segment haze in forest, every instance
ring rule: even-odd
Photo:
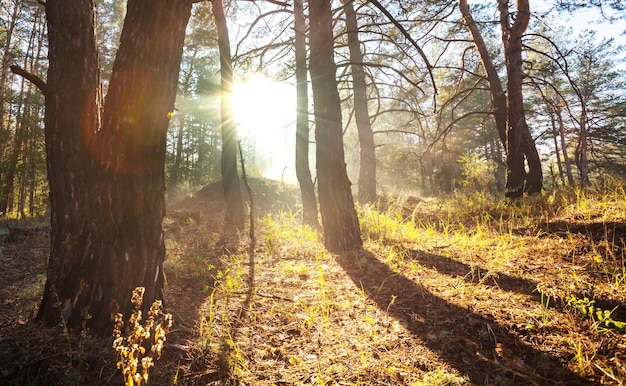
[[[549,12],[533,8],[535,1],[260,0],[254,1],[118,0],[3,0],[0,4],[0,266],[0,384],[110,384],[122,379],[126,385],[150,384],[621,384],[626,378],[626,164],[626,73],[623,69],[624,47],[619,34],[587,30],[569,14],[585,8],[608,11],[603,16],[625,19],[621,2],[559,0]]]

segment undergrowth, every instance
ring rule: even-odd
[[[583,189],[562,189],[513,202],[478,194],[441,199],[394,196],[382,197],[378,203],[358,208],[365,248],[335,256],[324,249],[320,232],[300,224],[299,213],[288,210],[270,212],[258,220],[257,248],[250,253],[245,230],[231,231],[211,225],[214,212],[178,211],[179,218],[168,221],[167,291],[178,295],[173,314],[194,320],[179,319],[163,358],[151,368],[151,378],[169,384],[328,385],[435,385],[487,384],[500,385],[588,384],[619,385],[626,379],[626,259],[624,250],[626,235],[626,194],[622,185],[615,182]],[[142,377],[143,369],[138,366],[135,373]]]

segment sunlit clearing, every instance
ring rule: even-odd
[[[233,106],[237,131],[244,148],[247,166],[253,176],[256,172],[266,178],[292,183],[296,183],[295,170],[295,145],[296,91],[294,86],[287,83],[278,82],[257,75],[235,82],[234,87]]]

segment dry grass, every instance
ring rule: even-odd
[[[253,184],[262,208],[254,253],[250,253],[247,231],[222,229],[221,186],[213,185],[171,207],[165,223],[168,239],[166,309],[174,315],[174,323],[161,358],[151,371],[150,384],[207,385],[431,385],[478,384],[514,385],[579,384],[622,384],[626,382],[626,332],[620,322],[626,321],[626,194],[621,184],[580,191],[562,191],[512,204],[479,195],[446,200],[422,200],[412,197],[388,197],[376,206],[359,209],[365,246],[363,250],[336,256],[323,250],[317,231],[300,225],[292,193],[275,184]],[[41,281],[36,268],[20,278],[18,264],[13,275],[3,273],[3,287],[25,289],[5,295],[0,342],[0,384],[122,384],[109,343],[78,336],[65,337],[61,331],[24,323],[25,310],[36,306],[36,284]],[[15,264],[22,254],[42,264],[40,249],[32,241],[5,243],[2,259]]]

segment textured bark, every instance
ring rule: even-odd
[[[507,161],[507,176],[505,196],[513,199],[521,197],[525,191],[532,194],[541,192],[543,178],[539,156],[525,119],[522,89],[523,78],[522,67],[522,37],[528,25],[530,15],[529,0],[517,0],[517,12],[515,20],[512,24],[508,23],[511,16],[508,9],[508,0],[498,0],[498,4],[508,80],[507,85],[507,134],[506,139]],[[528,175],[525,169],[525,160],[528,164]]]
[[[100,90],[99,67],[94,28],[94,3],[81,0],[48,1],[46,7],[50,40],[49,94],[46,99],[46,141],[50,186],[52,247],[44,296],[38,317],[50,323],[57,323],[62,319],[70,327],[80,327],[86,312],[91,316],[87,324],[95,333],[110,334],[111,314],[118,312],[130,314],[130,293],[137,286],[145,286],[144,304],[148,307],[154,300],[163,298],[163,262],[165,254],[163,230],[165,176],[164,167],[167,129],[174,103],[186,24],[191,12],[191,2],[179,0],[130,0],[127,5],[127,14],[102,116],[100,121]]]
[[[346,18],[346,23],[352,73],[354,100],[355,119],[358,133],[360,149],[360,163],[358,187],[358,191],[359,203],[364,204],[376,201],[376,163],[374,139],[368,108],[368,103],[366,82],[363,64],[363,57],[360,46],[361,44],[358,35],[358,23],[353,0],[342,0],[344,7]]]
[[[317,228],[319,225],[317,203],[315,192],[315,187],[311,175],[309,161],[309,139],[310,135],[308,109],[308,88],[306,54],[306,31],[303,4],[303,0],[294,0],[294,17],[295,41],[294,45],[296,60],[297,105],[295,162],[296,170],[296,174],[299,184],[301,193],[303,208],[303,223]]]
[[[245,213],[240,181],[237,169],[237,154],[236,131],[231,100],[233,92],[233,76],[232,61],[228,30],[221,0],[211,0],[218,36],[218,44],[220,55],[221,93],[221,122],[222,144],[221,167],[226,206],[225,211],[225,221],[227,225],[243,225],[245,221]]]
[[[346,169],[342,133],[342,120],[340,102],[336,79],[336,67],[333,56],[333,45],[332,18],[330,0],[309,0],[310,16],[310,45],[311,49],[310,68],[314,101],[314,110],[316,126],[316,160],[320,209],[324,231],[324,241],[326,248],[332,252],[340,252],[358,249],[362,244],[358,220],[351,191],[351,183],[348,178]]]
[[[507,110],[506,96],[501,81],[486,44],[478,27],[472,16],[467,0],[459,0],[460,9],[467,28],[471,35],[478,53],[481,59],[481,62],[486,73],[490,94],[494,118],[496,125],[497,132],[503,146],[506,146]]]

